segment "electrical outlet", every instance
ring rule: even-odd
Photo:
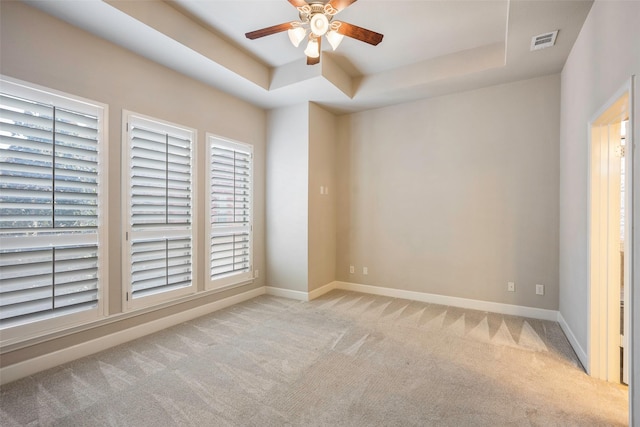
[[[508,282],[507,290],[510,292],[515,292],[515,283],[513,282]]]
[[[536,295],[544,295],[544,285],[542,284],[536,284]]]
[[[354,274],[355,272],[355,268],[354,266],[350,266],[349,269],[350,274]]]
[[[368,273],[368,267],[363,267],[363,275],[367,275]]]
[[[320,194],[323,195],[325,194],[325,191],[324,186],[320,186]]]

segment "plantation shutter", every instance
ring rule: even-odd
[[[86,108],[89,112],[44,103],[2,92],[0,100],[0,321],[3,327],[59,316],[98,307],[98,231],[99,161],[99,120],[94,107]]]
[[[251,219],[252,197],[252,150],[250,146],[210,137],[210,217],[211,235],[210,258],[210,277],[212,281],[220,281],[224,284],[249,279],[252,273],[252,230]]]
[[[192,132],[174,128],[149,120],[133,116],[129,123],[130,173],[130,230],[131,294],[134,299],[192,286]]]

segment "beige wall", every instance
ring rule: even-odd
[[[310,104],[309,109],[309,217],[308,225],[309,241],[309,292],[335,281],[336,249],[336,158],[337,138],[336,131],[337,121],[335,116],[315,104]],[[320,193],[322,186],[324,195]]]
[[[267,197],[266,212],[267,223],[266,227],[267,241],[267,282],[269,286],[304,292],[308,292],[308,193],[309,171],[309,107],[306,103],[294,106],[271,110],[268,115],[268,137],[266,188]]]
[[[399,289],[549,309],[558,309],[558,199],[559,75],[544,77],[344,116],[339,119],[340,144],[338,149],[339,179],[337,280]],[[545,296],[534,295],[537,283],[546,285]],[[507,281],[516,281],[516,293],[507,292]],[[354,265],[357,273],[349,274],[349,265]],[[366,265],[369,275],[361,274]]]
[[[335,280],[336,240],[335,165],[336,143],[336,117],[313,103],[299,105],[271,110],[268,115],[267,190],[267,284],[274,287],[303,292],[310,292]],[[325,187],[329,187],[329,193],[324,195]],[[323,194],[319,193],[322,185]]]
[[[109,314],[121,313],[122,282],[121,277],[121,249],[124,243],[121,238],[121,131],[122,109],[130,110],[197,129],[198,137],[195,149],[199,186],[198,199],[206,200],[205,171],[205,133],[209,132],[254,145],[255,166],[254,259],[255,269],[265,270],[265,190],[264,185],[266,112],[262,110],[168,69],[18,2],[3,2],[1,3],[0,50],[1,54],[0,71],[4,75],[108,104],[109,116],[108,224],[109,228]],[[138,324],[182,310],[186,310],[229,295],[264,285],[264,278],[259,278],[251,285],[233,291],[211,296],[140,318],[136,318],[8,354],[2,354],[2,364],[6,365]],[[196,252],[198,265],[206,266],[206,238]],[[202,214],[195,225],[197,234],[202,236],[204,232],[204,203],[199,204]],[[206,270],[205,266],[195,273],[198,289],[203,291]]]
[[[561,171],[560,182],[560,311],[583,350],[588,351],[588,292],[588,149],[589,145],[588,124],[596,113],[633,75],[640,76],[640,1],[597,1],[592,8],[562,72],[561,133],[560,156]],[[640,209],[636,209],[634,217],[636,234],[634,243],[635,261],[635,316],[640,315],[640,294],[637,290],[639,259],[638,216]],[[635,98],[635,141],[640,140],[640,103]],[[634,369],[632,381],[640,385],[640,369]],[[640,344],[640,327],[636,327],[634,351]],[[640,392],[634,395],[636,408],[640,408]],[[640,185],[636,185],[635,206],[638,207],[638,192]],[[638,155],[640,150],[635,150],[635,166],[639,164]],[[636,351],[635,361],[638,365],[640,351]],[[640,318],[634,318],[635,325],[640,325]],[[634,180],[635,185],[639,183],[637,171]],[[636,85],[640,84],[636,76]]]

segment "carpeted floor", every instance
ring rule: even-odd
[[[106,426],[440,426],[566,426],[625,425],[627,421],[627,388],[589,378],[582,370],[568,342],[556,323],[334,290],[308,304],[266,295],[141,339],[7,385],[1,388],[0,424],[5,427],[17,425]]]

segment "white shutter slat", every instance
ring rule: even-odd
[[[40,250],[32,250],[18,251],[4,250],[0,251],[0,287],[0,293],[6,290],[13,291],[17,280],[34,276],[45,275],[51,274],[53,270],[52,264],[53,260],[52,255],[52,251],[48,248],[44,248]]]
[[[42,314],[48,312],[51,305],[51,298],[44,298],[42,299],[33,299],[19,304],[0,306],[0,324],[7,326],[18,323],[18,319],[22,319],[26,317],[36,318],[40,317],[47,318]]]
[[[0,96],[0,109],[2,109],[2,117],[9,112],[15,112],[25,116],[40,117],[49,121],[53,120],[53,110],[51,105],[38,102],[34,100],[28,100],[24,98],[5,93],[1,93]]]
[[[96,306],[98,293],[97,289],[81,292],[75,292],[56,296],[56,305],[58,309],[84,309]]]
[[[3,129],[13,129],[16,134],[23,134],[18,129],[28,128],[33,129],[29,131],[25,130],[24,133],[32,134],[35,130],[40,129],[51,132],[52,126],[52,121],[53,109],[51,106],[41,105],[36,108],[39,111],[27,111],[22,108],[31,108],[32,104],[17,103],[13,108],[8,108],[4,105],[0,105],[0,112],[2,116],[1,124]],[[4,95],[0,103],[1,104],[7,99]]]
[[[46,152],[47,144],[49,148],[48,152],[52,151],[51,146],[53,139],[52,129],[42,129],[38,127],[13,124],[13,123],[0,122],[0,127],[2,138],[2,142],[10,149],[15,150],[21,148],[24,141],[28,141],[29,145],[26,151]],[[33,150],[28,150],[31,148],[36,147],[36,143],[42,144],[39,149]]]
[[[4,187],[12,183],[20,184],[20,187],[16,186],[16,188],[22,188],[31,189],[33,184],[38,185],[51,191],[52,187],[53,170],[51,161],[47,162],[39,162],[28,160],[22,164],[15,162],[8,163],[5,159],[0,159],[0,176],[4,177],[0,184]]]
[[[52,287],[49,281],[49,286],[28,288],[13,292],[4,294],[0,305],[3,309],[3,315],[5,308],[10,308],[12,311],[19,312],[23,309],[19,306],[22,304],[29,305],[30,302],[36,300],[49,300],[49,305],[44,309],[49,309],[52,295]],[[26,311],[29,313],[33,313],[33,311]],[[3,316],[2,318],[7,318]]]
[[[148,262],[143,265],[139,265],[139,268],[144,268],[144,269],[133,273],[132,276],[135,286],[133,290],[134,297],[137,297],[137,291],[144,290],[153,287],[161,287],[166,285],[166,261],[164,258],[161,260],[157,260],[154,262]]]
[[[97,141],[98,129],[98,124],[97,117],[92,115],[84,114],[62,108],[56,108],[55,113],[56,121],[55,125],[57,133],[71,135],[87,140],[93,140]]]
[[[135,160],[139,160],[142,164],[152,168],[156,168],[164,170],[165,169],[166,155],[166,151],[165,144],[146,144],[146,141],[142,141],[134,139],[133,143],[138,145],[134,145],[132,152],[132,158]]]
[[[52,274],[53,268],[51,263],[45,270],[44,274],[37,274],[34,272],[26,276],[13,278],[13,279],[2,284],[2,288],[0,291],[0,295],[7,295],[13,292],[18,292],[26,289],[46,287],[50,287],[52,283]],[[0,304],[5,301],[3,296],[3,300]]]
[[[165,176],[166,162],[165,164],[166,157],[162,151],[145,151],[139,150],[134,147],[131,152],[132,162],[131,166],[133,171],[141,170],[152,176]]]
[[[0,122],[0,130],[3,130],[0,134],[0,141],[3,145],[6,152],[3,153],[3,156],[11,157],[17,153],[30,153],[41,154],[50,159],[53,151],[52,144],[51,131],[45,132],[43,131],[42,135],[46,137],[44,141],[33,138],[29,138],[26,136],[18,137],[18,135],[11,135],[11,128],[4,123]]]
[[[80,293],[91,293],[97,291],[97,283],[94,277],[90,277],[83,280],[79,278],[75,280],[64,283],[57,284],[55,290],[57,295],[68,295]]]
[[[73,157],[83,158],[92,157],[97,161],[98,147],[97,134],[91,137],[87,137],[77,134],[66,134],[56,133],[56,140],[57,148],[56,150],[61,157]]]

